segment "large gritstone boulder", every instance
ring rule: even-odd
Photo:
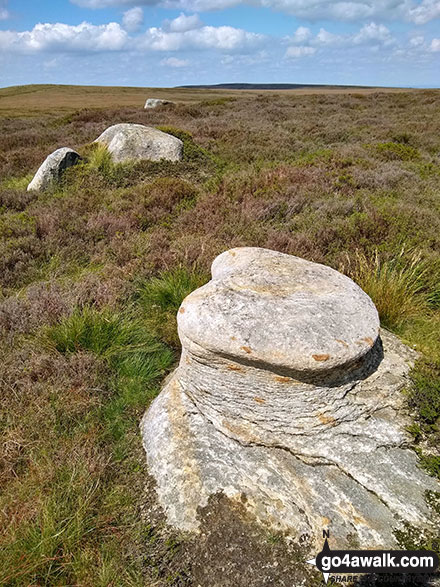
[[[210,495],[221,493],[244,503],[256,520],[302,541],[307,540],[321,545],[323,528],[331,528],[332,546],[397,547],[395,531],[407,523],[422,528],[429,527],[433,514],[426,502],[425,491],[440,491],[438,483],[419,468],[417,455],[411,450],[402,392],[415,353],[385,331],[380,331],[378,314],[372,300],[350,279],[331,268],[285,254],[258,248],[236,248],[221,254],[212,264],[212,280],[185,298],[178,313],[179,334],[183,347],[180,365],[144,417],[141,427],[149,468],[156,481],[158,496],[170,524],[183,530],[198,531],[200,507],[206,506]]]
[[[183,159],[183,144],[181,140],[173,136],[154,128],[138,124],[123,123],[114,125],[105,130],[95,141],[106,145],[111,155],[114,162],[124,162],[132,160],[144,160],[158,161],[162,159],[175,162]]]
[[[156,108],[163,105],[174,104],[174,102],[166,100],[150,98],[146,100],[144,107],[144,109],[151,109]]]
[[[34,177],[27,187],[28,191],[34,190],[37,191],[42,191],[48,188],[51,183],[59,180],[64,170],[78,163],[80,156],[76,151],[66,147],[58,149],[48,156],[37,171]]]

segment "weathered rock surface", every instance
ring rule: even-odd
[[[150,109],[155,108],[162,105],[174,104],[174,102],[166,100],[150,98],[146,100],[145,104],[144,109]]]
[[[158,161],[163,159],[171,161],[180,161],[183,157],[183,144],[181,140],[173,136],[154,128],[138,124],[123,123],[114,125],[105,130],[95,141],[106,145],[112,156],[113,161],[118,162],[123,162],[131,160],[140,160],[144,159],[154,161]]]
[[[171,524],[184,530],[198,530],[198,508],[206,506],[210,496],[221,492],[233,500],[243,500],[256,519],[297,538],[321,541],[322,528],[331,528],[333,547],[357,543],[367,548],[396,546],[394,531],[406,522],[419,527],[428,526],[433,515],[425,501],[425,490],[440,491],[438,483],[419,468],[416,454],[408,448],[410,440],[404,428],[409,424],[401,394],[415,353],[384,330],[379,334],[379,318],[371,299],[348,278],[329,268],[287,255],[258,248],[237,248],[222,254],[212,264],[212,280],[185,298],[177,316],[183,349],[180,365],[144,417],[141,427],[149,468],[156,480],[159,499]]]
[[[37,171],[34,177],[27,187],[27,190],[44,191],[53,182],[59,180],[64,170],[78,163],[80,156],[77,152],[67,147],[63,147],[58,149],[49,155]]]

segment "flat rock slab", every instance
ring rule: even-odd
[[[221,493],[244,504],[255,519],[298,540],[321,543],[322,527],[332,529],[332,545],[346,547],[355,542],[366,548],[397,547],[395,531],[408,523],[420,529],[431,527],[435,516],[426,501],[426,491],[440,491],[439,483],[419,468],[417,455],[408,448],[411,440],[406,430],[411,421],[405,411],[402,390],[408,383],[408,374],[416,354],[387,331],[380,331],[377,312],[369,297],[348,278],[327,267],[264,249],[247,248],[231,250],[219,256],[212,265],[213,280],[184,299],[178,314],[179,332],[183,347],[180,365],[145,415],[141,427],[149,468],[156,481],[159,500],[173,527],[197,532],[200,523],[199,513],[212,495]],[[329,355],[325,360],[317,360],[314,355]]]
[[[58,149],[49,155],[37,171],[34,177],[27,187],[27,190],[42,191],[48,188],[52,182],[58,182],[64,170],[78,163],[80,156],[77,152],[72,149],[67,147],[63,147]]]
[[[96,142],[106,145],[111,155],[114,162],[123,162],[137,160],[148,160],[155,161],[166,160],[175,162],[183,159],[183,144],[181,140],[173,136],[154,128],[138,124],[121,123],[112,126],[105,130],[95,141]]]

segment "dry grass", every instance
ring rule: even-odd
[[[0,88],[0,115],[33,115],[44,112],[69,112],[76,109],[83,108],[85,103],[91,109],[131,107],[143,107],[147,98],[152,97],[174,101],[184,104],[205,101],[214,105],[230,98],[253,96],[261,94],[278,95],[280,91],[262,90],[192,89],[178,88],[120,87],[53,85],[29,85]],[[333,94],[366,94],[378,91],[375,87],[370,89],[342,88],[311,88],[304,88],[293,90],[283,90],[282,94],[288,95]],[[383,92],[400,92],[405,90],[391,88],[379,90]]]
[[[387,260],[382,260],[377,250],[369,257],[358,251],[347,259],[347,265],[342,265],[341,270],[350,276],[373,300],[378,311],[382,325],[392,330],[396,330],[405,322],[427,312],[428,308],[429,282],[429,268],[422,258],[420,253],[413,253],[406,256],[403,248],[398,255]]]
[[[188,102],[159,110],[143,111],[144,90],[123,90],[91,89],[84,109],[85,93],[73,88],[31,89],[20,97],[0,91],[0,107],[16,105],[13,116],[0,118],[0,321],[2,461],[0,510],[3,514],[1,581],[11,585],[188,585],[191,570],[175,568],[177,547],[167,547],[167,564],[155,566],[151,552],[160,538],[140,522],[139,511],[145,472],[137,425],[143,411],[159,388],[160,374],[169,370],[172,347],[177,348],[174,314],[181,297],[205,279],[214,256],[233,246],[261,246],[297,255],[338,268],[342,267],[372,295],[386,324],[424,353],[429,365],[439,363],[440,336],[440,104],[438,91],[342,94],[234,93],[235,100],[220,99],[218,94],[196,104],[200,92],[187,93]],[[129,165],[112,165],[103,154],[83,147],[116,122],[135,122],[164,127],[185,140],[185,160],[176,164],[143,162]],[[83,150],[84,162],[66,173],[62,184],[43,194],[25,192],[26,183],[49,152],[66,145]],[[415,376],[414,405],[430,434],[438,434],[438,368],[430,367],[429,376]],[[92,109],[102,99],[110,100],[104,108]],[[62,114],[56,111],[63,101],[69,111]],[[31,113],[28,105],[48,112]]]

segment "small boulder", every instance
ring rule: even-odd
[[[140,160],[144,159],[154,161],[158,161],[163,159],[174,162],[182,160],[183,156],[183,143],[180,139],[154,128],[138,124],[123,123],[114,125],[105,130],[95,141],[106,145],[111,155],[114,162],[123,162],[133,160]]]
[[[40,167],[32,180],[28,185],[27,190],[42,191],[48,188],[51,183],[59,180],[64,170],[78,163],[80,156],[77,152],[67,147],[63,147],[58,149],[49,155]]]
[[[150,98],[146,100],[145,104],[144,109],[150,109],[155,108],[159,106],[170,104],[174,104],[175,103],[167,100]]]

